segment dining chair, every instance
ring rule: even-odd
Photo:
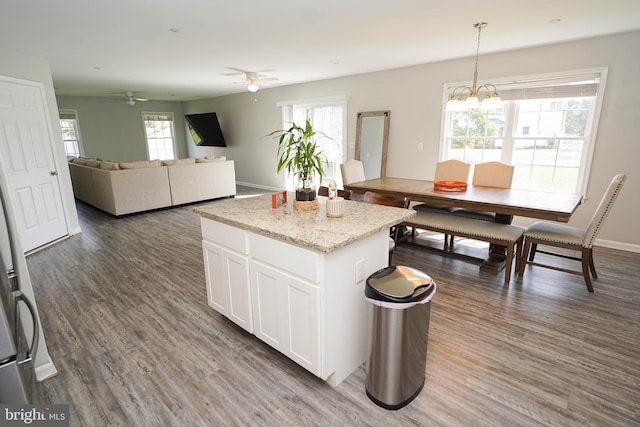
[[[472,185],[479,186],[501,188],[511,188],[512,184],[514,169],[515,166],[496,161],[492,161],[478,164],[474,166]],[[495,222],[496,213],[492,212],[485,212],[466,209],[457,209],[451,214],[458,216],[480,220]]]
[[[455,181],[468,182],[469,171],[471,164],[453,159],[437,162],[434,181],[439,181],[443,180],[448,181]],[[424,203],[421,203],[411,207],[414,209],[419,210],[426,210],[438,213],[444,213],[449,214],[456,208],[451,208],[447,206]]]
[[[434,181],[455,181],[468,182],[469,173],[471,165],[468,163],[453,159],[448,160],[437,162],[435,172]],[[424,203],[420,203],[410,207],[417,211],[425,211],[444,214],[450,214],[460,208],[454,208],[447,206]],[[444,236],[445,242],[452,246],[454,237],[446,234]],[[411,231],[412,236],[415,236],[415,227]]]
[[[346,200],[351,200],[353,196],[353,191],[351,190],[338,189],[337,192],[337,196],[340,197],[344,198]],[[320,186],[318,189],[318,195],[328,197],[329,193],[329,188],[326,186]]]
[[[376,204],[407,209],[410,202],[408,197],[404,196],[393,196],[371,191],[366,191],[363,200],[366,203]],[[395,248],[398,237],[400,226],[396,225],[390,229],[389,244],[389,265],[391,265],[392,255]]]
[[[452,159],[448,160],[437,162],[434,181],[442,180],[468,182],[470,168],[470,164],[459,160]]]
[[[344,184],[352,184],[350,183],[365,181],[366,179],[365,177],[364,166],[362,162],[354,159],[350,159],[340,165],[340,167],[343,183]]]
[[[593,247],[595,239],[611,209],[626,179],[625,174],[617,174],[612,180],[592,217],[591,221],[586,229],[570,226],[565,224],[542,222],[535,222],[525,230],[523,253],[517,275],[522,276],[527,264],[583,276],[589,292],[594,292],[591,280],[591,276],[596,279],[597,275],[593,259]],[[582,267],[581,271],[540,263],[534,261],[537,252],[574,260],[581,261]],[[549,246],[579,251],[581,256],[572,256],[558,253],[539,250],[537,245]]]

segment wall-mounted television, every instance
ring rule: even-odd
[[[195,144],[199,146],[217,146],[226,147],[226,143],[220,127],[216,112],[210,113],[189,114],[185,116],[188,128]]]

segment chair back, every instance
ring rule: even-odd
[[[586,231],[582,246],[586,248],[592,248],[596,237],[620,191],[626,179],[625,174],[617,174],[611,181],[603,197],[598,206]]]
[[[474,165],[473,181],[473,185],[500,188],[511,188],[514,170],[514,166],[495,161],[482,163]]]
[[[352,190],[337,189],[337,196],[340,197],[344,198],[346,200],[351,200],[353,195],[353,194]],[[320,186],[318,189],[318,195],[328,197],[329,193],[329,188],[326,186]]]
[[[362,162],[354,159],[351,159],[340,165],[343,183],[348,184],[364,181],[367,179],[365,177],[364,166]]]
[[[471,164],[456,160],[452,159],[452,160],[441,161],[436,164],[435,181],[443,180],[468,182],[470,168]]]
[[[408,208],[410,201],[408,197],[404,196],[394,196],[371,191],[367,191],[364,195],[363,201],[366,203],[376,204],[394,207],[404,208]]]

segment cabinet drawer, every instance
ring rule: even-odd
[[[201,218],[201,226],[203,239],[213,242],[246,255],[248,254],[247,234],[244,230],[225,224],[205,218]]]
[[[320,282],[320,253],[291,244],[253,233],[249,233],[249,245],[251,249],[251,254],[253,258],[262,261],[280,269],[316,283]]]

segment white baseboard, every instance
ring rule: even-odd
[[[272,191],[281,191],[282,189],[283,188],[277,187],[266,186],[264,185],[251,183],[243,182],[236,181],[236,184],[239,185],[244,186],[257,188]]]
[[[640,245],[638,245],[608,240],[596,239],[594,245],[608,248],[621,250],[636,253],[640,253]]]
[[[52,377],[57,376],[58,372],[55,366],[51,360],[49,362],[35,368],[35,370],[37,381],[41,382]]]

